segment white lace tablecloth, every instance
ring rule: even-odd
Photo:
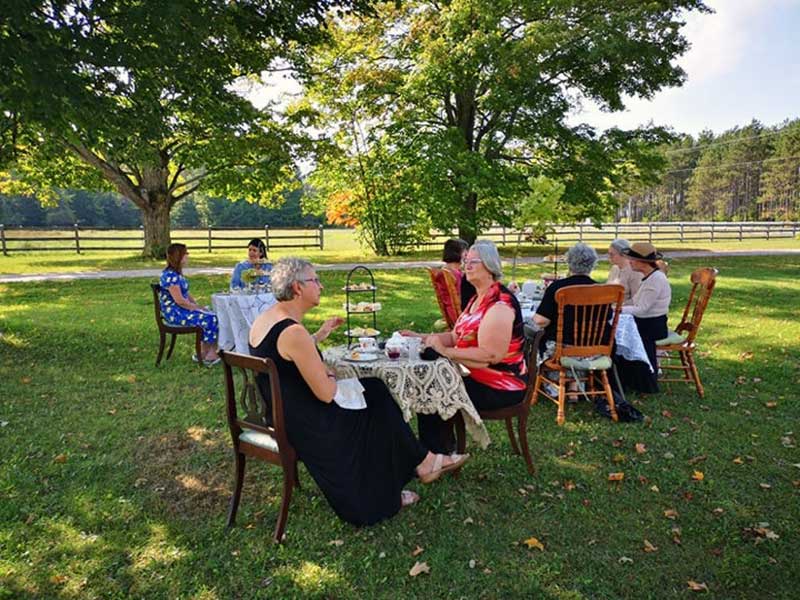
[[[457,411],[461,411],[467,432],[483,449],[491,442],[486,428],[467,394],[460,371],[454,363],[446,359],[431,361],[403,358],[396,360],[390,360],[384,356],[373,362],[352,362],[344,359],[348,348],[340,346],[323,351],[325,363],[335,372],[337,379],[356,377],[377,377],[384,381],[401,410],[405,420],[410,421],[415,413],[438,414],[445,420],[452,418]]]
[[[270,293],[248,294],[239,294],[219,293],[212,295],[211,299],[213,308],[219,323],[219,331],[218,344],[221,349],[227,350],[234,349],[237,353],[249,354],[248,336],[251,325],[257,316],[276,302],[274,295]]]

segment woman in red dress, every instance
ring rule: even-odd
[[[469,369],[469,374],[464,380],[467,391],[474,405],[480,410],[490,410],[518,404],[523,398],[527,381],[527,369],[523,352],[524,342],[523,321],[519,304],[516,298],[500,281],[502,277],[501,261],[496,246],[489,240],[479,240],[468,250],[464,264],[466,280],[475,287],[476,293],[458,319],[453,331],[423,336],[409,331],[403,334],[423,337],[425,345]],[[419,415],[420,439],[427,447],[436,452],[448,453],[454,451],[455,443],[452,432],[437,415]]]

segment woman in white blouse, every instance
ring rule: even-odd
[[[632,362],[621,359],[617,364],[623,387],[642,393],[653,393],[659,391],[657,380],[658,367],[655,342],[668,336],[667,317],[671,300],[671,288],[665,274],[656,265],[662,256],[651,243],[636,243],[622,252],[630,262],[631,269],[642,275],[641,283],[631,300],[625,302],[622,311],[633,315],[651,365],[653,369],[641,362]]]
[[[609,284],[618,284],[623,286],[625,291],[624,301],[630,301],[635,294],[639,287],[642,279],[642,273],[631,268],[630,260],[622,253],[630,248],[630,243],[624,239],[616,239],[610,243],[608,251],[608,258],[612,265],[609,271],[607,282]]]

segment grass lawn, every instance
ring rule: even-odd
[[[43,252],[12,252],[7,256],[0,255],[0,274],[41,273],[113,270],[130,270],[163,267],[163,261],[147,260],[138,255],[138,250],[126,251],[87,251],[79,255],[73,251]],[[271,259],[289,255],[300,255],[319,264],[387,261],[438,260],[441,256],[440,248],[411,251],[395,257],[378,257],[372,251],[360,246],[354,230],[333,229],[325,231],[325,249],[272,249],[269,254]],[[800,249],[800,239],[781,238],[769,240],[747,239],[743,241],[692,242],[655,244],[663,251],[716,250],[763,250]],[[191,250],[191,266],[221,266],[233,268],[236,263],[246,258],[246,252],[243,241],[241,250],[216,250],[212,253],[202,250]],[[553,252],[553,247],[525,245],[521,249],[521,254],[527,256],[544,256]],[[513,257],[514,245],[500,247],[502,257]],[[181,231],[173,231],[173,241],[182,241]],[[598,251],[604,254],[607,249],[606,244],[596,244]],[[263,236],[263,230],[253,230],[250,234],[254,237]],[[247,236],[247,232],[236,232],[237,236]],[[561,244],[558,251],[563,252],[567,246]],[[109,232],[96,232],[103,235]]]
[[[533,408],[528,430],[538,474],[530,478],[520,457],[513,456],[502,424],[489,423],[492,445],[485,451],[473,448],[473,458],[458,479],[448,477],[430,486],[412,485],[423,497],[419,504],[372,528],[356,529],[338,520],[302,466],[302,488],[292,499],[285,545],[270,543],[282,487],[278,468],[254,463],[247,474],[237,528],[226,534],[224,522],[232,479],[230,441],[224,418],[221,368],[200,370],[190,362],[191,342],[184,336],[168,366],[153,367],[157,344],[150,293],[146,279],[0,285],[0,598],[306,598],[608,598],[689,597],[688,580],[706,585],[711,598],[797,598],[800,501],[799,408],[793,389],[800,385],[800,325],[796,319],[800,289],[800,256],[719,259],[720,278],[700,335],[700,368],[708,395],[701,401],[690,387],[677,384],[658,396],[637,400],[648,419],[643,424],[615,424],[596,415],[588,403],[568,407],[566,426],[555,425],[555,406],[542,402]],[[438,315],[424,270],[378,272],[381,330],[429,326]],[[343,272],[322,273],[327,295],[309,324],[312,328],[341,307]],[[701,261],[672,261],[673,325],[687,297],[688,275]],[[192,291],[202,298],[227,285],[225,277],[193,278]],[[416,561],[426,561],[431,573],[412,578],[408,572]],[[621,483],[607,481],[610,472],[625,472]],[[544,549],[528,548],[524,541],[535,536]],[[528,266],[523,277],[540,271]]]

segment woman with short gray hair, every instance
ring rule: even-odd
[[[611,264],[607,281],[607,283],[622,285],[625,291],[624,298],[626,302],[630,301],[640,287],[642,279],[642,274],[632,269],[630,262],[625,253],[630,247],[630,243],[624,239],[616,239],[610,243],[608,251],[608,257]]]
[[[578,242],[567,251],[566,258],[570,273],[577,275],[589,275],[595,268],[598,258],[596,251],[590,246],[584,243]]]
[[[376,378],[366,378],[346,383],[337,382],[335,374],[327,368],[316,345],[344,321],[340,316],[328,319],[313,336],[302,324],[305,314],[319,305],[323,286],[311,263],[300,258],[282,258],[275,263],[272,273],[272,281],[278,302],[256,318],[250,330],[249,341],[251,354],[274,361],[284,402],[284,423],[288,438],[329,503],[340,518],[355,525],[369,525],[391,517],[403,506],[416,502],[420,497],[415,493],[401,488],[416,475],[425,484],[464,464],[468,455],[446,456],[429,452],[415,437],[383,381]],[[363,408],[353,411],[338,404],[344,402],[349,389],[350,394],[363,393]],[[264,398],[270,398],[266,377],[261,374],[257,379]]]

